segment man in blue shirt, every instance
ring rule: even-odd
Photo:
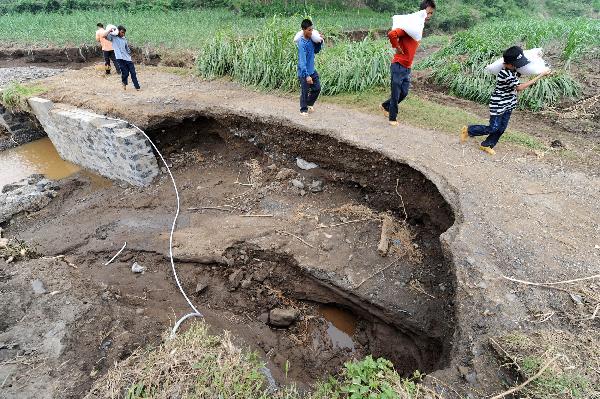
[[[113,36],[113,32],[106,31],[105,35],[106,39],[112,42],[115,56],[121,70],[121,74],[123,89],[126,90],[128,82],[128,77],[131,73],[131,79],[136,90],[140,91],[140,86],[138,82],[135,68],[131,56],[132,52],[125,37],[126,28],[120,24],[117,28],[118,34]]]
[[[300,106],[300,111],[302,116],[307,116],[309,110],[312,110],[321,90],[319,75],[315,69],[315,54],[321,50],[323,43],[323,39],[318,43],[312,42],[313,25],[310,19],[304,19],[301,24],[303,35],[299,40],[297,44],[298,48],[298,76],[301,87]]]

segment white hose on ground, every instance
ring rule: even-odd
[[[141,128],[130,122],[117,118],[103,116],[107,119],[126,123],[141,132],[149,142],[159,156],[169,175],[176,195],[176,212],[171,227],[169,241],[169,254],[172,271],[174,277],[178,288],[193,312],[185,315],[176,322],[171,332],[171,338],[174,337],[181,324],[190,317],[204,317],[203,314],[198,311],[185,292],[180,282],[175,266],[173,254],[173,237],[180,210],[180,198],[175,179],[167,163],[162,154],[154,143],[146,133]]]

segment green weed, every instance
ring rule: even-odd
[[[27,98],[40,94],[46,91],[45,87],[38,85],[24,85],[14,82],[2,90],[1,95],[1,101],[7,109],[14,111],[12,112],[24,111],[28,109]]]

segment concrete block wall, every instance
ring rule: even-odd
[[[45,99],[34,97],[29,99],[29,104],[31,108],[56,148],[62,158],[111,179],[124,181],[137,186],[148,186],[159,173],[159,166],[150,144],[141,132],[124,122],[112,120],[102,115],[62,104],[57,104]]]

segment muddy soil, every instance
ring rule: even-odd
[[[182,212],[175,237],[175,253],[182,284],[216,331],[226,329],[264,357],[278,382],[293,380],[305,388],[315,381],[339,370],[344,361],[371,353],[391,359],[405,376],[417,369],[428,372],[447,366],[454,333],[454,279],[451,265],[444,256],[438,237],[453,221],[453,215],[433,185],[413,169],[360,150],[321,142],[321,151],[309,144],[313,138],[296,134],[271,135],[268,143],[263,141],[260,125],[252,127],[238,123],[238,138],[214,120],[199,117],[173,127],[169,121],[151,131],[173,168],[182,198]],[[14,219],[4,234],[24,240],[45,258],[0,265],[0,303],[5,317],[0,334],[0,378],[3,382],[3,397],[31,397],[43,390],[45,397],[78,398],[117,360],[125,358],[136,347],[160,342],[162,334],[188,309],[174,282],[168,263],[168,231],[174,211],[174,195],[167,176],[162,175],[157,185],[145,189],[93,186],[83,175],[62,180],[59,197],[39,213]],[[379,212],[389,212],[408,234],[408,240],[395,240],[387,258],[376,253],[381,231]],[[273,308],[298,309],[300,317],[288,328],[275,328],[264,317]],[[293,165],[298,141],[311,156],[310,160],[328,166],[306,171]],[[103,265],[127,241],[127,248],[110,266]],[[143,274],[133,274],[130,268],[135,261],[147,268]],[[31,283],[35,280],[43,282],[45,293],[34,293]],[[373,160],[366,169],[359,161],[366,156]],[[417,204],[402,208],[400,194],[407,204]]]

